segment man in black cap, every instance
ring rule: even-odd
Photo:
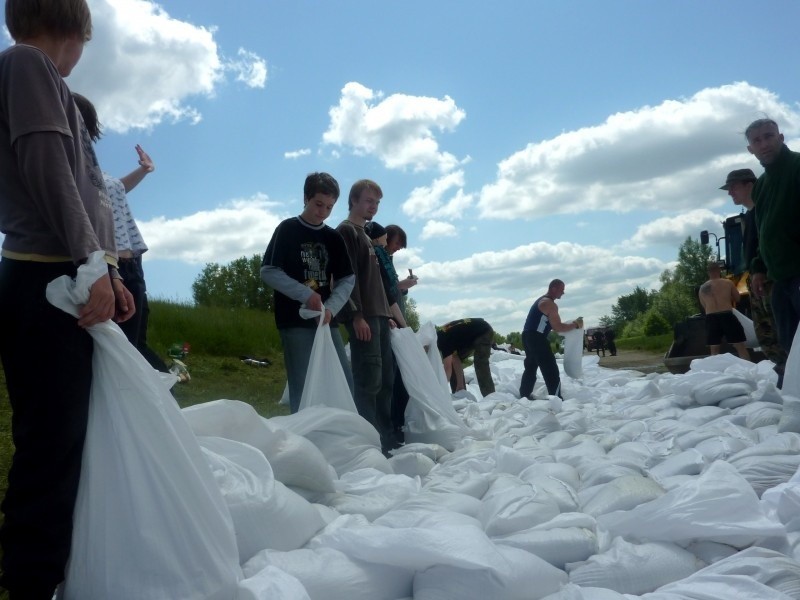
[[[764,293],[758,297],[753,293],[752,284],[752,277],[748,275],[747,283],[750,297],[750,308],[756,334],[763,353],[776,365],[775,370],[779,376],[779,386],[782,380],[787,355],[778,341],[770,300],[772,285],[771,280],[766,280],[764,284]],[[748,169],[739,169],[729,172],[725,184],[719,188],[726,191],[735,205],[744,207],[746,211],[744,218],[744,257],[748,267],[755,256],[758,246],[758,233],[756,225],[756,214],[752,193],[756,178],[752,170]]]

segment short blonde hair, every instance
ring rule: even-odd
[[[13,39],[17,42],[23,41],[41,35],[47,35],[66,38],[77,36],[85,42],[91,40],[92,28],[91,13],[86,0],[6,0],[5,9],[5,17],[6,25]]]
[[[383,193],[379,185],[371,180],[363,179],[354,183],[351,188],[348,199],[348,210],[352,209],[354,201],[360,198],[361,194],[367,189],[376,193],[379,199],[383,197]]]

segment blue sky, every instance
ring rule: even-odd
[[[800,53],[800,4],[795,1],[603,1],[427,2],[212,0],[90,0],[96,33],[67,83],[94,101],[106,130],[97,150],[103,169],[120,177],[136,167],[135,143],[141,143],[158,167],[128,198],[151,251],[145,255],[145,273],[151,296],[190,301],[191,285],[204,265],[263,252],[278,221],[301,212],[304,175],[320,169],[336,176],[344,193],[328,222],[334,228],[346,215],[346,191],[360,177],[378,181],[385,193],[376,221],[401,225],[409,234],[409,248],[395,256],[400,273],[412,266],[420,284],[411,291],[423,319],[439,323],[466,316],[484,316],[500,332],[520,331],[530,305],[554,276],[565,280],[567,293],[560,302],[562,318],[584,317],[590,326],[636,285],[657,289],[660,272],[672,265],[682,240],[705,229],[721,233],[720,221],[737,212],[720,187],[730,169],[761,166],[747,153],[742,132],[749,122],[766,114],[777,120],[791,148],[800,149],[800,84],[795,63]]]

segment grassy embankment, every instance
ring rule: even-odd
[[[616,341],[617,349],[626,350],[633,350],[665,354],[669,348],[673,340],[673,333],[662,334],[664,335],[652,336],[642,336],[618,339]]]

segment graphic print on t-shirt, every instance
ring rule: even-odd
[[[318,242],[307,242],[301,244],[301,260],[304,266],[304,284],[313,290],[317,291],[322,287],[328,287],[327,273],[329,258],[326,246]]]

